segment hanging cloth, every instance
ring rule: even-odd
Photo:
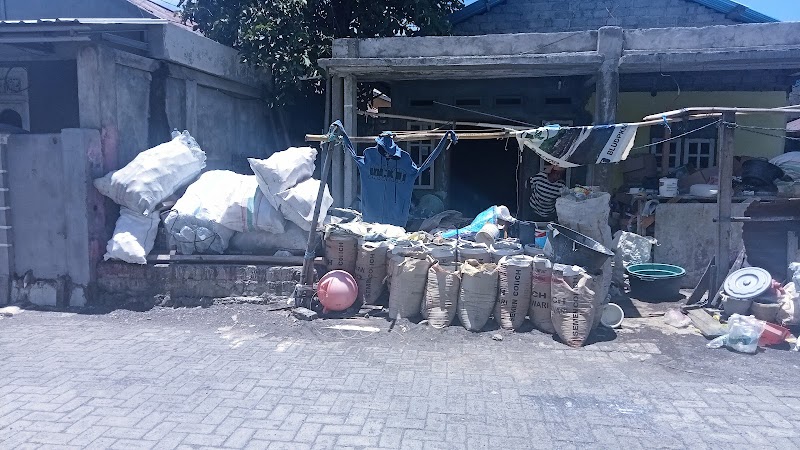
[[[517,138],[521,149],[525,147],[533,150],[543,159],[547,162],[565,168],[569,168],[587,165],[613,163],[626,159],[633,146],[638,126],[631,124],[617,124],[580,127],[561,127],[553,125],[525,131],[519,133]]]
[[[375,139],[376,145],[365,150],[363,156],[358,156],[356,151],[347,135],[343,136],[344,146],[358,166],[361,183],[361,206],[364,222],[389,224],[404,227],[408,220],[414,184],[418,176],[425,170],[429,168],[444,149],[457,142],[457,137],[454,131],[448,131],[426,160],[418,167],[409,154],[401,149],[393,140],[391,134],[385,133]]]

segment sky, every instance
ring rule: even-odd
[[[739,0],[740,3],[750,8],[767,15],[783,21],[800,21],[800,0]],[[176,5],[180,0],[158,0],[162,2]],[[477,0],[465,0],[466,5],[472,3]]]
[[[767,15],[783,21],[800,21],[800,0],[738,0],[738,2],[750,8]],[[465,0],[466,5],[472,3],[477,0]],[[175,2],[178,0],[168,0],[167,1]]]

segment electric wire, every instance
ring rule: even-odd
[[[697,128],[675,136],[653,143],[640,146],[634,147],[630,150],[634,150],[656,146],[664,143],[684,137],[688,135],[709,127],[718,124],[722,121],[720,120],[715,121]]]

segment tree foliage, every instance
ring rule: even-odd
[[[242,53],[244,61],[256,67],[268,69],[272,77],[271,102],[281,104],[310,89],[320,92],[324,84],[317,60],[331,56],[332,39],[445,34],[450,28],[446,16],[463,6],[462,0],[183,0],[183,17],[209,38],[238,49]]]

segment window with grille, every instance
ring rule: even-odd
[[[694,168],[699,169],[714,167],[716,163],[716,139],[710,139],[688,138],[686,139],[677,139],[669,142],[669,169],[674,169],[682,165],[691,164]],[[664,144],[659,144],[650,147],[650,151],[656,158],[657,167],[661,169]],[[651,138],[651,144],[661,142],[664,138],[658,137]]]
[[[434,140],[428,141],[419,141],[406,143],[406,150],[410,155],[413,160],[418,166],[425,162],[435,147],[436,144]],[[428,169],[421,173],[415,182],[415,188],[422,189],[434,189],[435,168],[435,164]],[[432,130],[433,125],[429,123],[415,122],[408,122],[408,131],[427,131]]]

